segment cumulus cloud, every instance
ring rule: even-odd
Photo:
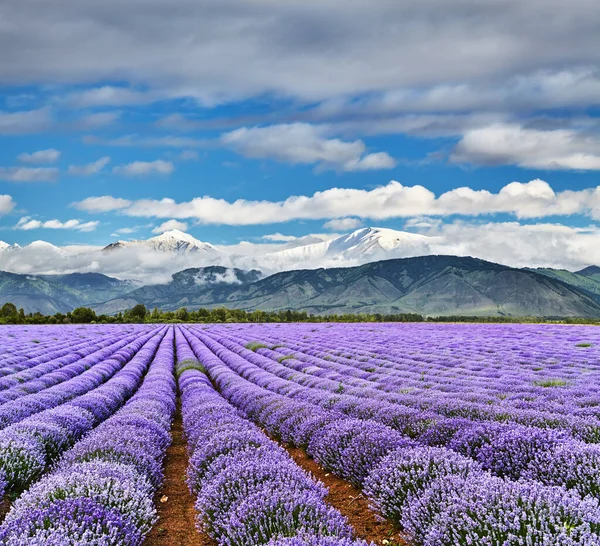
[[[95,112],[93,113],[89,113],[77,118],[69,124],[69,127],[74,130],[81,131],[89,131],[104,128],[113,124],[120,118],[120,112]]]
[[[505,186],[497,193],[463,187],[452,190],[437,196],[423,185],[405,186],[396,181],[370,190],[347,188],[333,188],[307,196],[293,196],[283,201],[251,201],[242,199],[232,202],[207,196],[194,198],[190,201],[178,203],[169,197],[158,200],[142,199],[133,201],[119,200],[109,196],[93,199],[102,201],[105,211],[116,210],[133,217],[192,219],[205,224],[236,225],[248,225],[269,224],[298,220],[334,219],[352,217],[363,219],[411,218],[417,216],[448,216],[455,215],[476,216],[502,213],[514,215],[518,218],[540,218],[557,215],[564,216],[579,214],[600,219],[600,187],[557,192],[545,181],[537,179],[526,183],[513,182]],[[91,204],[86,200],[74,206],[84,209]],[[115,207],[109,206],[114,201]]]
[[[57,180],[59,173],[59,169],[52,167],[7,167],[9,168],[0,167],[0,180],[19,183],[36,182],[53,182]]]
[[[405,88],[436,87],[453,81],[476,87],[487,81],[489,87],[523,72],[557,71],[566,66],[597,66],[600,41],[597,31],[600,17],[587,0],[574,0],[569,3],[507,0],[499,3],[462,0],[442,17],[438,15],[448,5],[441,0],[368,3],[356,0],[345,2],[309,0],[301,3],[232,0],[225,5],[217,0],[196,3],[185,0],[157,0],[140,20],[138,2],[108,0],[100,6],[82,3],[73,11],[71,1],[59,0],[50,4],[23,5],[20,0],[5,0],[3,13],[6,29],[0,47],[15,54],[2,56],[0,66],[3,82],[16,85],[42,81],[81,84],[122,79],[125,73],[138,87],[103,87],[87,93],[87,103],[141,103],[146,98],[137,96],[148,86],[170,96],[192,96],[208,104],[270,93],[313,101],[339,96],[359,95]],[[75,32],[78,47],[72,47]],[[168,13],[169,25],[163,24]]]
[[[468,255],[516,267],[551,267],[575,270],[594,264],[600,264],[600,229],[596,226],[577,228],[559,224],[526,224],[515,222],[498,222],[472,223],[459,221],[435,227],[428,233],[440,237],[441,243],[433,249],[433,253]]]
[[[176,220],[169,220],[157,226],[151,231],[154,233],[162,233],[166,231],[174,230],[178,230],[183,232],[187,231],[188,227],[187,223]]]
[[[93,135],[85,135],[81,140],[86,144],[119,147],[178,148],[189,148],[204,147],[210,144],[210,140],[170,135],[157,137],[141,137],[135,134],[128,134],[113,138],[104,138]]]
[[[397,162],[385,152],[365,154],[366,145],[360,140],[350,142],[326,136],[331,128],[304,123],[294,123],[268,126],[237,129],[221,136],[221,143],[247,157],[262,159],[268,159],[295,164],[315,164],[320,170],[329,169],[347,171],[362,171],[394,168]]]
[[[199,257],[194,254],[173,254],[132,247],[123,250],[103,251],[98,247],[80,246],[62,247],[58,253],[56,247],[38,245],[34,248],[25,247],[15,252],[0,252],[0,269],[18,273],[46,274],[95,271],[122,278],[138,279],[148,283],[168,281],[171,274],[183,269],[216,264],[244,269],[257,268],[268,274],[285,269],[354,266],[374,258],[357,256],[339,258],[326,251],[284,252],[289,249],[321,242],[333,236],[309,236],[285,243],[256,243],[245,242],[234,245],[219,246],[220,254],[209,257]],[[407,244],[387,254],[377,254],[377,260],[386,257],[406,257],[428,254],[447,254],[473,256],[495,262],[517,267],[537,267],[548,266],[573,270],[600,263],[600,229],[596,226],[576,228],[554,223],[531,224],[516,222],[477,222],[455,221],[448,224],[439,224],[422,230],[422,235],[417,241],[405,237]]]
[[[0,111],[0,134],[11,135],[37,133],[47,129],[51,124],[53,120],[49,108],[43,108],[35,110],[7,112],[8,111]]]
[[[11,195],[0,195],[0,215],[4,215],[9,213],[15,208],[16,204],[13,199]]]
[[[107,166],[110,161],[110,157],[106,156],[101,158],[94,162],[79,166],[75,165],[70,165],[68,168],[68,173],[72,175],[84,176],[88,176],[99,173]]]
[[[127,164],[113,167],[113,173],[130,177],[139,176],[145,176],[155,174],[160,174],[167,175],[172,173],[175,168],[172,162],[159,159],[151,162],[137,161]]]
[[[47,229],[74,230],[85,232],[93,231],[99,225],[100,221],[81,222],[80,220],[74,219],[68,220],[64,222],[55,219],[46,221],[42,221],[26,216],[20,219],[14,227],[14,229],[27,231],[40,228]]]
[[[71,206],[83,211],[91,213],[108,212],[120,210],[124,209],[132,205],[133,202],[129,200],[121,198],[117,198],[110,196],[103,196],[99,197],[89,197],[79,202],[73,203]]]
[[[359,219],[355,218],[341,218],[337,219],[333,219],[327,222],[323,226],[324,228],[335,231],[348,231],[356,229],[363,225],[363,221]]]
[[[20,162],[32,164],[48,164],[57,162],[60,159],[61,153],[60,151],[51,148],[30,153],[21,153],[17,158]]]
[[[128,227],[120,228],[111,233],[111,237],[118,237],[121,235],[125,235],[134,233],[138,230],[138,226],[133,226],[135,227]]]
[[[148,104],[152,102],[157,98],[156,94],[131,89],[124,87],[109,86],[107,85],[76,92],[69,94],[65,100],[68,105],[77,108],[86,108],[102,106],[127,106]]]
[[[523,167],[552,170],[600,170],[600,139],[572,129],[543,130],[528,128],[515,124],[496,124],[486,127],[467,131],[455,148],[450,158],[452,162],[494,166],[501,165],[517,165]]]
[[[274,233],[272,234],[267,234],[262,236],[261,239],[268,241],[275,242],[287,242],[296,241],[299,237],[291,235],[286,235],[279,233]]]
[[[200,274],[195,277],[194,283],[199,286],[204,286],[208,285],[225,283],[226,284],[242,284],[242,280],[238,279],[235,273],[232,269],[228,269],[223,273],[217,273],[209,276]]]

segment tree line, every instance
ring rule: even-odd
[[[114,315],[102,314],[98,315],[92,308],[80,307],[66,313],[56,313],[52,315],[45,315],[41,313],[26,313],[11,303],[5,303],[0,309],[0,324],[83,324],[96,323],[107,324],[130,323],[248,323],[335,322],[355,323],[362,322],[451,322],[478,323],[536,323],[599,324],[600,318],[528,317],[494,316],[454,316],[428,317],[414,313],[398,313],[392,314],[372,313],[315,315],[302,311],[285,310],[279,311],[248,311],[224,308],[188,310],[184,307],[174,311],[162,311],[156,307],[151,311],[142,304],[138,304],[127,310]]]

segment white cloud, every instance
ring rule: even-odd
[[[175,220],[169,220],[155,227],[152,231],[154,233],[162,233],[166,231],[175,230],[183,231],[183,232],[187,231],[188,227],[187,223]]]
[[[61,156],[61,152],[55,149],[47,149],[29,153],[21,153],[17,158],[20,162],[32,164],[48,164],[57,162]]]
[[[46,221],[42,221],[26,216],[20,219],[14,227],[14,229],[27,231],[41,228],[46,229],[75,230],[85,232],[93,231],[98,226],[100,222],[96,221],[85,222],[75,219],[68,220],[64,222],[55,219]]]
[[[101,252],[100,247],[78,246],[62,247],[59,254],[54,247],[37,246],[30,249],[26,247],[18,252],[0,253],[0,270],[22,273],[68,273],[76,271],[95,271],[123,278],[136,278],[149,282],[167,282],[172,273],[191,267],[215,264],[243,268],[256,267],[267,273],[289,268],[313,268],[333,266],[341,267],[362,264],[359,258],[337,260],[325,253],[282,253],[281,261],[269,259],[275,251],[285,250],[330,239],[332,235],[314,234],[285,243],[272,243],[256,244],[248,242],[218,247],[222,252],[218,260],[199,261],[199,257],[193,254],[177,255],[128,247],[125,251]],[[401,247],[389,257],[404,257],[428,254],[447,254],[472,256],[512,266],[528,267],[549,266],[576,270],[591,264],[600,264],[600,227],[575,228],[559,224],[527,224],[515,222],[474,222],[456,221],[449,224],[438,224],[425,231],[418,244]],[[27,229],[34,229],[43,225],[31,224]],[[22,225],[32,221],[28,218],[22,221]]]
[[[54,182],[58,178],[59,170],[53,167],[38,167],[34,168],[28,167],[10,167],[8,168],[0,167],[0,180],[11,182],[23,183],[30,182]]]
[[[15,51],[0,58],[0,72],[6,85],[47,81],[88,85],[92,82],[122,81],[125,76],[137,87],[106,87],[92,90],[91,104],[136,104],[144,101],[147,86],[169,96],[191,96],[210,104],[229,100],[271,94],[312,102],[327,98],[408,89],[436,88],[446,85],[493,90],[515,75],[545,71],[558,72],[565,66],[597,67],[599,46],[597,5],[591,0],[573,0],[568,3],[544,0],[488,2],[462,0],[450,11],[442,0],[364,2],[357,0],[346,2],[308,0],[302,3],[231,0],[225,6],[216,0],[195,3],[188,0],[156,0],[140,19],[138,1],[107,0],[99,10],[96,4],[80,3],[75,11],[67,0],[43,4],[25,4],[20,0],[3,0],[3,18],[7,30],[0,43],[1,51]],[[568,94],[556,82],[550,86],[553,93]],[[588,96],[591,91],[581,90],[576,95]],[[588,100],[597,101],[597,93]]]
[[[86,108],[102,106],[127,106],[148,104],[156,100],[157,96],[155,93],[150,93],[138,91],[123,87],[107,86],[109,85],[72,93],[67,96],[65,100],[69,106],[76,108]]]
[[[16,135],[17,134],[27,134],[40,132],[48,128],[51,124],[53,120],[49,109],[43,108],[36,110],[8,112],[4,111],[0,111],[0,134]]]
[[[263,235],[261,239],[272,242],[289,242],[296,241],[299,237],[291,235],[286,235],[279,233]]]
[[[70,128],[79,131],[87,131],[104,128],[115,123],[120,117],[120,112],[95,112],[80,117],[70,123]]]
[[[13,200],[12,196],[8,195],[0,195],[0,215],[4,215],[9,213],[15,208],[16,204]]]
[[[268,126],[237,129],[221,136],[220,143],[249,158],[268,159],[295,164],[316,164],[319,170],[329,169],[345,171],[362,171],[394,168],[396,161],[384,152],[365,155],[366,147],[361,140],[350,142],[328,137],[330,127],[313,125],[306,123],[293,123]]]
[[[600,264],[600,230],[596,225],[585,228],[576,228],[560,224],[524,224],[516,222],[484,223],[455,222],[433,228],[429,233],[441,238],[440,246],[433,248],[432,253],[468,255],[516,267],[552,267],[576,270],[592,264]]]
[[[337,219],[333,219],[327,222],[323,226],[324,228],[335,231],[350,231],[358,228],[363,225],[363,221],[359,219],[355,218],[341,218]]]
[[[513,182],[505,186],[497,193],[465,187],[454,189],[438,196],[423,186],[404,186],[397,181],[369,190],[346,188],[333,188],[307,196],[292,196],[283,201],[252,201],[240,199],[233,202],[206,196],[179,203],[169,197],[158,200],[144,199],[133,201],[116,200],[110,196],[93,199],[102,201],[104,211],[121,210],[124,214],[135,217],[186,219],[192,219],[205,224],[230,225],[251,225],[280,223],[295,220],[336,219],[350,217],[379,220],[394,218],[411,218],[417,216],[446,216],[455,215],[476,216],[503,213],[513,215],[519,218],[539,218],[557,215],[564,216],[579,214],[600,219],[600,187],[571,191],[555,192],[548,183],[542,180],[533,180],[527,183]],[[84,201],[74,205],[83,209],[90,204]]]
[[[410,218],[404,223],[404,229],[415,229],[421,231],[427,231],[440,226],[443,222],[438,218],[431,218],[424,216],[420,216],[422,217]]]
[[[135,134],[128,134],[113,138],[103,138],[92,135],[85,135],[81,140],[86,144],[119,147],[145,147],[152,148],[156,147],[165,148],[189,148],[204,147],[209,145],[210,141],[206,139],[201,139],[169,135],[161,137],[140,137]]]
[[[130,234],[137,232],[139,228],[137,226],[135,227],[130,227],[120,228],[111,233],[111,237],[117,237],[121,235],[125,235]]]
[[[516,165],[530,168],[554,170],[600,170],[600,139],[572,129],[543,130],[526,128],[515,124],[496,124],[486,127],[467,131],[453,151],[450,160],[456,163],[466,163],[484,165]]]
[[[107,212],[121,210],[131,206],[133,202],[129,200],[121,198],[117,198],[109,196],[102,196],[100,197],[91,197],[87,198],[82,201],[74,203],[71,205],[79,210],[85,211],[90,213]]]
[[[110,157],[106,156],[101,158],[96,161],[82,166],[72,165],[68,166],[68,173],[72,175],[85,176],[96,174],[102,171],[110,161]]]
[[[137,161],[123,165],[117,166],[113,168],[113,173],[117,174],[121,174],[125,176],[144,176],[154,174],[171,174],[175,168],[172,162],[161,160],[156,160],[151,162]]]

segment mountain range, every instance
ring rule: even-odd
[[[582,285],[587,278],[596,291],[582,289],[559,278],[561,271],[517,269],[469,257],[441,256],[420,257],[380,261],[355,267],[288,271],[265,277],[257,270],[247,271],[217,266],[188,269],[174,274],[169,283],[136,287],[129,281],[122,281],[99,274],[77,274],[41,277],[0,273],[0,303],[10,301],[28,311],[47,313],[64,312],[81,305],[91,306],[98,313],[114,314],[140,303],[163,310],[225,307],[249,310],[275,310],[294,309],[322,315],[337,313],[390,313],[413,312],[431,316],[454,315],[498,316],[557,316],[600,317],[600,280],[595,280],[596,273],[580,272],[571,274]]]
[[[172,230],[146,240],[119,241],[101,249],[92,250],[98,263],[122,262],[141,253],[146,270],[163,259],[173,264],[199,263],[200,267],[187,267],[174,273],[164,282],[143,282],[132,279],[123,280],[96,272],[22,274],[0,271],[0,304],[9,301],[29,312],[49,314],[68,311],[80,306],[91,306],[99,313],[113,314],[139,303],[166,310],[221,307],[273,310],[294,309],[316,314],[373,312],[388,313],[415,312],[427,315],[600,316],[600,267],[591,266],[576,272],[553,268],[519,269],[474,258],[431,254],[435,237],[378,228],[364,228],[350,234],[288,247],[256,256],[235,255],[177,230]],[[6,260],[18,260],[23,252],[42,256],[52,252],[65,260],[72,259],[68,251],[40,241],[25,246],[0,244],[0,268]],[[330,264],[358,264],[351,267],[313,267],[322,262]],[[424,256],[403,258],[420,253]]]
[[[25,246],[13,245],[0,241],[0,270],[16,273],[49,274],[80,272],[96,272],[123,279],[137,280],[149,285],[168,281],[173,273],[189,268],[215,265],[246,270],[259,269],[267,275],[282,271],[301,268],[338,267],[359,265],[380,260],[439,253],[435,247],[437,238],[418,234],[379,228],[363,228],[352,233],[339,236],[318,235],[301,238],[285,238],[283,242],[266,244],[240,244],[233,247],[220,247],[197,239],[179,230],[171,230],[145,240],[120,240],[103,247],[58,247],[44,241],[35,241]]]

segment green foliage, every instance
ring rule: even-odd
[[[197,370],[205,374],[206,374],[206,370],[204,366],[200,362],[196,360],[187,359],[182,361],[177,364],[176,369],[176,377],[179,378],[185,371],[192,370]]]
[[[562,387],[566,386],[569,383],[565,380],[561,379],[550,379],[546,380],[534,381],[534,385],[547,388]]]
[[[592,347],[592,343],[586,342],[582,342],[584,343],[579,343],[575,346],[577,347],[582,348],[587,348]]]
[[[1,317],[10,318],[17,317],[18,312],[16,306],[12,303],[8,302],[4,304],[0,310],[0,315]]]
[[[504,316],[484,317],[460,316],[430,317],[426,318],[421,315],[412,313],[382,314],[369,314],[311,315],[303,311],[250,311],[222,308],[211,309],[201,308],[193,310],[182,308],[176,311],[163,311],[155,307],[151,312],[141,303],[124,312],[120,312],[115,315],[97,315],[91,308],[81,307],[65,314],[43,315],[39,313],[26,314],[11,303],[5,303],[0,310],[0,324],[46,324],[91,323],[111,324],[118,323],[218,323],[281,323],[294,322],[327,323],[404,322],[452,322],[475,323],[530,323],[575,324],[600,324],[600,319],[570,318],[511,317]],[[277,349],[283,345],[268,346],[254,341],[251,345],[258,343],[258,346],[247,347],[252,350],[263,348]],[[592,343],[578,343],[577,347],[592,347]]]
[[[71,313],[71,322],[76,323],[90,323],[97,320],[96,313],[92,309],[84,307],[80,307],[75,309]]]
[[[148,314],[145,305],[141,304],[137,304],[131,309],[126,311],[124,315],[124,322],[143,322]]]
[[[285,355],[280,357],[276,360],[280,363],[281,363],[286,360],[291,359],[292,359],[296,358],[292,355]]]
[[[248,349],[255,352],[259,349],[262,348],[268,348],[268,346],[262,343],[258,342],[254,341],[256,342],[250,342],[244,346]]]

